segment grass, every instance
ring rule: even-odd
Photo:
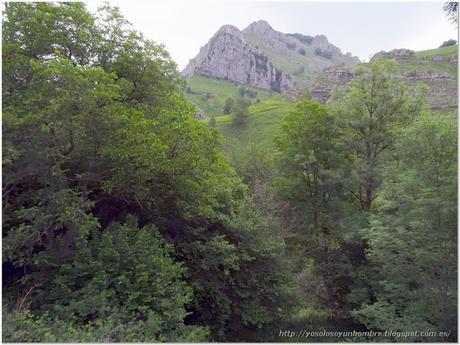
[[[458,54],[458,45],[455,45],[451,46],[433,49],[428,50],[420,51],[416,53],[417,56],[422,58],[427,57],[431,57],[437,55],[448,56]]]
[[[218,116],[222,114],[225,102],[228,97],[240,98],[239,89],[242,85],[228,80],[221,80],[200,75],[196,75],[187,81],[187,85],[190,89],[190,92],[186,93],[187,99],[203,110],[208,117],[213,115]],[[245,88],[257,92],[256,98],[263,100],[272,96],[277,93],[247,85],[244,85]]]
[[[257,143],[271,149],[276,148],[273,141],[274,137],[281,134],[281,128],[284,118],[289,112],[293,110],[295,103],[291,100],[286,100],[279,96],[252,104],[249,108],[249,114],[247,122],[242,125],[236,127],[233,123],[233,114],[216,117],[217,126],[220,128],[226,143],[230,145],[235,142],[244,145],[251,143]]]

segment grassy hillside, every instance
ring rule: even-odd
[[[193,93],[188,93],[187,97],[196,104],[208,114],[220,115],[216,117],[217,125],[221,130],[227,144],[233,144],[237,143],[244,145],[254,142],[270,148],[274,148],[273,138],[281,133],[282,119],[294,108],[294,101],[284,99],[278,94],[248,86],[244,86],[257,92],[257,97],[261,101],[254,102],[249,108],[249,117],[246,124],[239,126],[232,125],[233,115],[221,115],[225,101],[227,97],[239,97],[239,84],[230,81],[218,80],[196,75],[187,83]],[[433,102],[447,92],[457,89],[457,64],[447,59],[443,61],[433,61],[432,56],[440,55],[448,57],[458,53],[458,45],[454,46],[416,52],[416,58],[396,60],[403,75],[412,72],[422,73],[447,72],[455,79],[441,82],[427,81],[412,81],[408,83],[414,87],[420,83],[424,84],[433,91],[429,94],[429,100]],[[449,107],[437,110],[442,113],[447,112],[457,113],[456,107]],[[452,104],[456,103],[456,98],[449,93],[447,97],[452,98]],[[206,93],[210,93],[211,97],[206,101]]]
[[[196,75],[187,81],[187,89],[186,96],[188,100],[195,104],[206,113],[208,117],[212,115],[222,115],[225,102],[228,97],[240,98],[240,88],[243,87],[257,93],[253,100],[259,99],[264,100],[277,93],[247,85],[242,85],[232,81],[212,78],[200,75]]]
[[[427,50],[417,52],[416,55],[419,57],[432,57],[437,55],[448,56],[458,54],[458,45],[455,45],[451,46],[439,48]]]
[[[281,133],[281,127],[283,118],[294,108],[294,102],[291,100],[286,100],[278,96],[270,99],[252,104],[249,108],[249,116],[247,121],[244,125],[236,126],[233,123],[233,115],[220,116],[216,118],[218,127],[220,128],[227,144],[231,144],[235,142],[245,145],[254,142],[270,148],[274,148],[273,138]]]

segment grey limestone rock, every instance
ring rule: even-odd
[[[233,25],[223,25],[218,31],[200,51],[198,55],[190,61],[182,73],[185,78],[189,78],[195,74],[200,74],[212,77],[231,80],[243,84],[248,84],[261,88],[280,92],[284,92],[293,86],[290,76],[286,73],[274,67],[266,55],[247,41],[241,31]]]

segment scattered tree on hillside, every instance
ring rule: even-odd
[[[223,110],[223,114],[229,114],[231,113],[235,102],[233,98],[232,97],[228,97],[225,102],[224,108]]]
[[[249,115],[249,111],[248,108],[251,102],[243,98],[239,98],[235,103],[233,110],[233,124],[237,126],[240,126],[246,123],[247,119]]]
[[[457,41],[453,39],[449,39],[449,40],[443,42],[441,46],[438,48],[440,48],[456,45],[457,43]]]
[[[215,128],[217,124],[216,123],[216,119],[214,115],[212,115],[209,121],[208,126],[211,128]]]

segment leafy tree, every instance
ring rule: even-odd
[[[355,314],[368,328],[402,330],[424,330],[428,331],[453,330],[450,340],[456,339],[457,312],[455,307],[457,298],[457,194],[457,152],[456,147],[457,135],[456,120],[449,116],[424,115],[410,127],[401,131],[400,140],[396,146],[397,160],[387,166],[381,199],[366,235],[370,247],[367,255],[374,266],[373,283],[376,297],[367,301]],[[414,338],[413,341],[429,341],[430,338]],[[439,341],[439,338],[431,338],[432,341]]]
[[[457,44],[457,41],[453,39],[449,39],[449,40],[443,42],[441,46],[439,48],[445,47],[452,46]]]
[[[232,112],[234,105],[235,102],[233,98],[231,97],[230,97],[226,99],[223,111],[224,114],[230,114]]]
[[[452,23],[456,25],[458,28],[458,2],[447,2],[443,5],[443,9],[446,15]]]
[[[305,74],[305,68],[303,65],[299,67],[294,73],[294,75],[299,76],[301,76]]]
[[[240,126],[246,123],[247,119],[249,115],[249,110],[248,110],[250,103],[250,101],[246,100],[243,98],[239,98],[235,103],[233,110],[233,124],[236,126]]]
[[[211,128],[215,128],[217,124],[216,125],[216,120],[215,116],[211,116],[210,120],[209,121],[208,126]]]
[[[336,108],[337,117],[341,119],[340,125],[344,131],[344,139],[351,159],[347,173],[347,179],[343,184],[344,189],[360,209],[367,211],[371,210],[372,204],[378,195],[378,188],[381,182],[379,174],[385,153],[391,149],[394,142],[394,129],[410,120],[419,109],[411,106],[404,85],[397,81],[396,76],[397,68],[393,61],[372,63],[369,70],[361,70],[361,74],[349,84],[349,91],[340,100]]]
[[[328,309],[334,314],[346,304],[346,288],[350,283],[351,265],[346,255],[347,245],[344,240],[344,222],[339,219],[345,218],[346,206],[343,200],[339,182],[340,171],[345,161],[341,142],[342,134],[335,117],[323,106],[309,100],[303,100],[298,103],[294,112],[286,116],[283,126],[284,136],[278,139],[278,145],[282,157],[280,161],[281,176],[275,180],[278,192],[289,204],[295,216],[289,213],[285,216],[297,221],[294,227],[297,253],[301,258],[299,265],[307,266],[310,258],[314,259],[313,276],[320,277],[324,290],[315,307]]]
[[[315,54],[319,56],[321,56],[325,58],[330,59],[332,58],[332,52],[323,50],[319,47],[315,49]]]

